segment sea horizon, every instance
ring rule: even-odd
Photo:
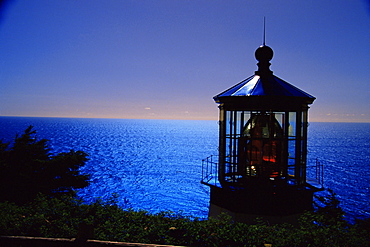
[[[14,116],[10,115],[4,116],[0,115],[0,117],[12,117],[19,118],[17,117],[24,118],[48,118],[69,119],[121,119],[142,120],[180,120],[199,121],[218,121],[218,119],[191,119],[171,118],[145,118],[115,117],[83,117],[63,116]],[[370,121],[309,121],[309,123],[369,123],[370,125]]]

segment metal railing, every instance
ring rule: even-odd
[[[218,155],[212,155],[202,160],[202,176],[201,183],[210,186],[214,186],[221,187],[220,183],[218,179]],[[307,160],[307,172],[306,183],[317,189],[323,189],[324,181],[324,168],[322,163],[317,159],[313,160]]]
[[[218,178],[218,155],[212,155],[202,160],[202,178],[201,183],[207,185],[217,186],[220,187],[219,181]]]
[[[307,161],[307,177],[306,182],[311,185],[320,190],[324,188],[324,167],[322,163],[316,158],[316,159]]]

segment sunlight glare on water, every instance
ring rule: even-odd
[[[40,118],[0,117],[0,125],[2,129],[0,137],[3,141],[9,141],[13,139],[16,133],[22,133],[29,125],[33,125],[38,137],[50,140],[49,144],[55,153],[67,151],[71,149],[83,151],[89,154],[89,160],[81,171],[91,174],[91,185],[79,192],[80,196],[89,203],[98,199],[108,200],[116,195],[119,205],[125,208],[142,209],[154,213],[168,210],[202,218],[207,217],[209,201],[209,187],[200,184],[202,159],[218,153],[218,121],[167,120],[92,119]],[[334,190],[341,202],[342,207],[348,215],[358,217],[370,217],[369,201],[370,167],[370,124],[364,123],[311,123],[309,127],[308,142],[308,160],[319,160],[324,166],[324,186]]]

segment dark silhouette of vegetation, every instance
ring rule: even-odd
[[[257,224],[251,225],[234,222],[226,214],[217,219],[202,220],[171,212],[163,212],[156,214],[150,214],[144,211],[123,210],[113,201],[103,202],[99,201],[88,205],[73,197],[50,198],[40,195],[34,200],[22,206],[7,202],[0,203],[0,235],[9,235],[63,238],[75,238],[80,235],[87,236],[91,239],[140,243],[163,244],[190,246],[262,246],[270,244],[275,247],[284,246],[370,246],[370,237],[369,220],[361,220],[356,224],[345,224],[341,221],[326,222],[326,213],[317,212],[308,212],[302,215],[299,225],[294,226],[286,224],[278,225],[270,225],[262,219],[257,220]],[[323,210],[329,211],[330,207]]]
[[[314,203],[316,207],[316,211],[317,215],[320,215],[321,217],[320,223],[322,226],[331,225],[335,223],[342,224],[346,224],[346,222],[344,218],[345,214],[343,210],[340,206],[340,202],[337,198],[336,195],[333,190],[329,189],[327,189],[328,195],[326,196],[315,196],[316,200]]]
[[[79,173],[79,168],[84,165],[87,159],[87,154],[81,151],[72,151],[52,155],[46,139],[37,140],[36,133],[32,126],[29,126],[22,135],[16,135],[15,139],[13,144],[0,142],[0,202],[8,201],[22,204],[32,201],[40,193],[50,197],[59,197],[63,195],[73,195],[76,189],[88,186],[88,175],[83,175]]]

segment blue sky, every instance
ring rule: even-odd
[[[212,97],[253,74],[257,67],[254,52],[262,42],[263,17],[266,16],[266,44],[274,50],[271,68],[276,75],[317,98],[310,110],[310,121],[370,122],[370,3],[364,0],[315,0],[311,1],[265,0],[67,0],[60,1],[40,0],[17,0],[3,6],[0,22],[0,116],[89,117],[118,118],[205,119],[218,119],[218,109]]]

